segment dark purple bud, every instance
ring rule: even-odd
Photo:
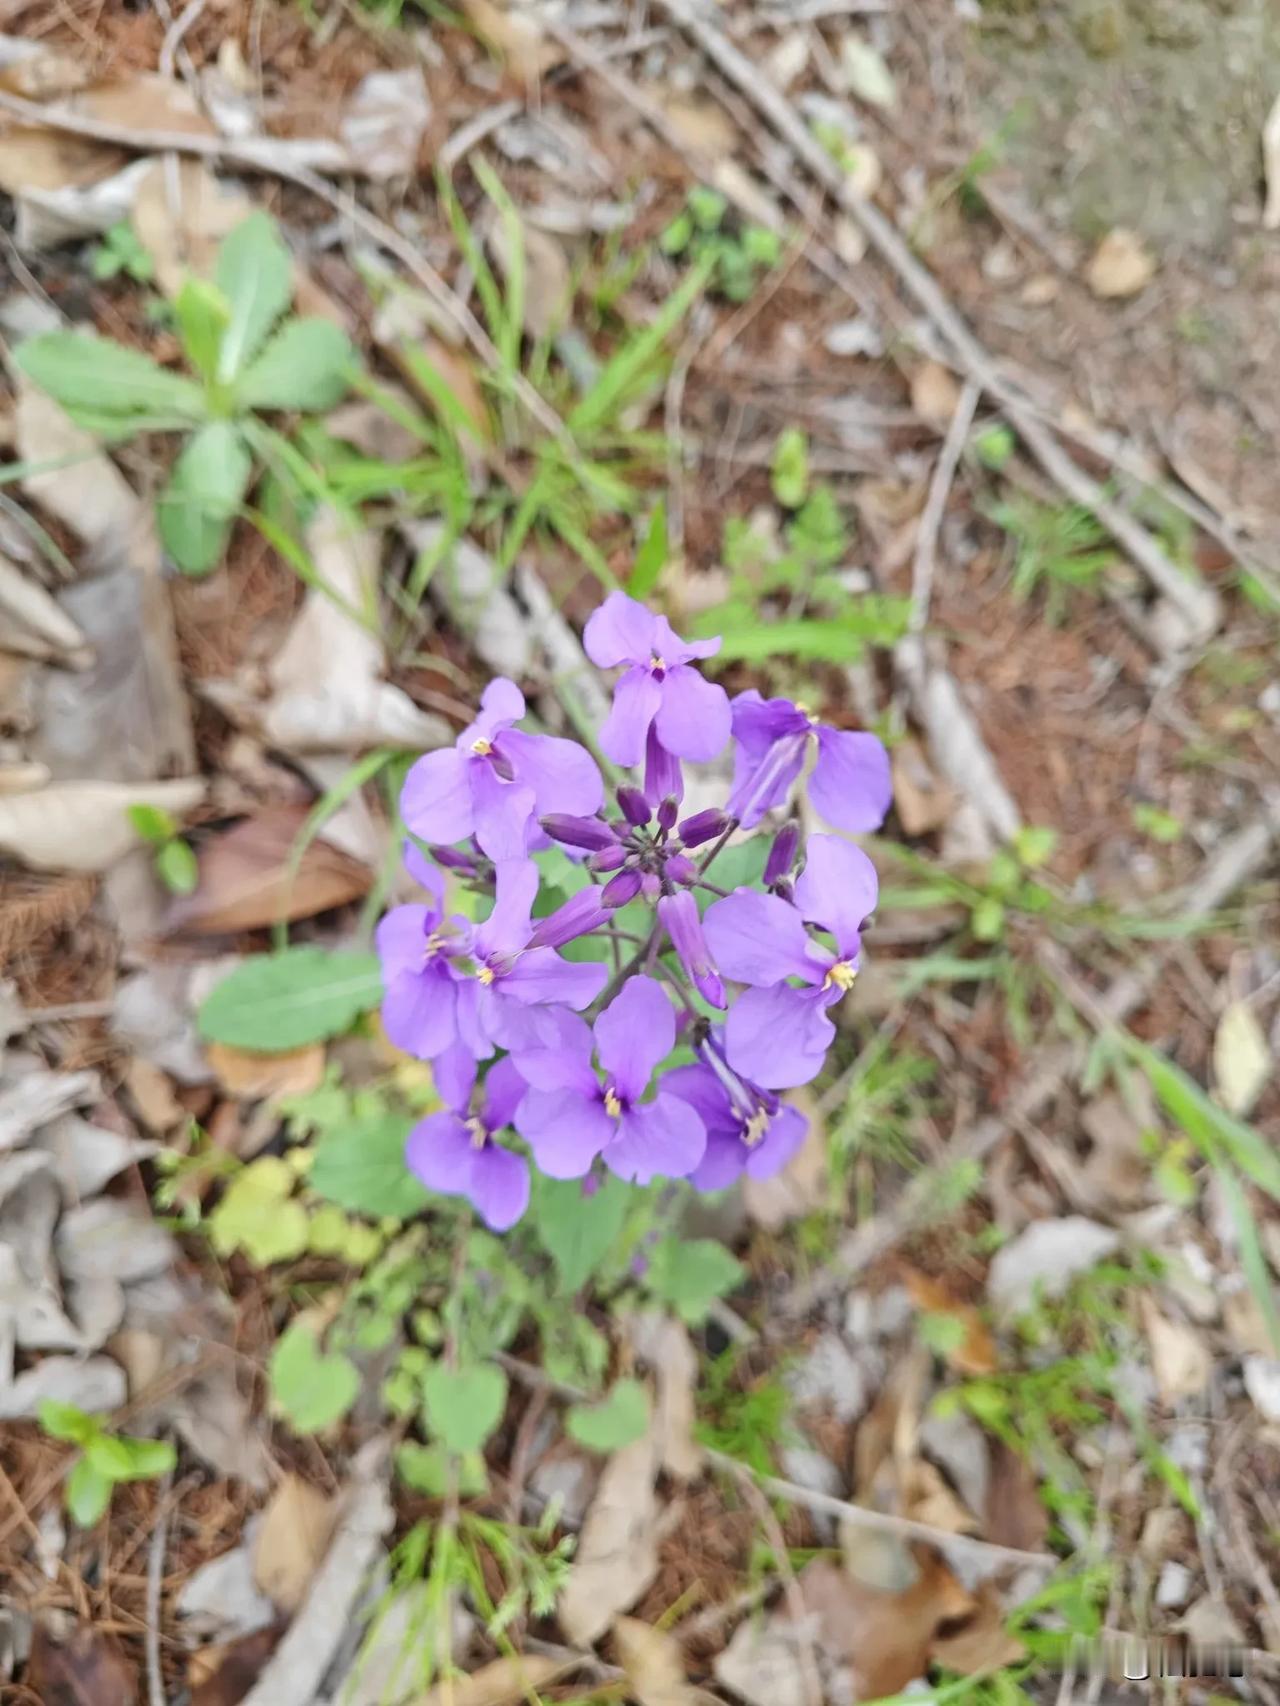
[[[650,804],[641,790],[631,785],[624,784],[616,790],[617,803],[630,824],[636,827],[642,827],[648,823],[652,814]]]
[[[476,863],[473,858],[452,848],[440,846],[431,846],[430,852],[433,859],[444,868],[460,871],[471,872],[476,869]]]
[[[771,887],[789,873],[794,864],[799,844],[799,825],[789,822],[775,836],[767,858],[763,879],[766,886]]]
[[[779,879],[772,887],[772,891],[777,897],[789,902],[793,902],[794,886],[790,876]]]
[[[581,1178],[581,1193],[583,1197],[589,1199],[595,1196],[600,1189],[603,1181],[597,1173],[589,1173]]]
[[[607,883],[601,892],[604,905],[610,908],[617,908],[634,899],[641,889],[641,877],[639,872],[633,869],[627,869],[620,872]]]
[[[657,900],[663,890],[661,880],[656,872],[647,871],[642,874],[641,881],[641,891],[646,899],[652,902]]]
[[[680,839],[686,847],[697,847],[721,836],[728,827],[731,821],[723,811],[717,808],[709,808],[692,815],[681,822],[679,829]]]
[[[589,868],[598,873],[605,873],[618,870],[624,863],[627,857],[627,849],[620,844],[615,844],[592,854],[588,861]]]
[[[629,1269],[631,1277],[636,1280],[642,1280],[646,1275],[650,1266],[649,1260],[644,1256],[637,1254],[631,1258]]]
[[[672,854],[665,859],[664,873],[670,881],[690,886],[697,880],[698,872],[694,863],[682,854]]]
[[[667,795],[659,804],[657,814],[658,822],[661,829],[668,832],[674,827],[679,809],[679,800],[673,795]]]
[[[550,915],[536,922],[528,946],[532,948],[545,947],[558,948],[593,929],[600,923],[604,910],[602,891],[594,886],[589,886],[581,890]]]
[[[548,814],[539,820],[542,828],[552,839],[565,844],[594,851],[610,848],[616,844],[617,838],[612,828],[598,819],[574,816],[567,814]]]

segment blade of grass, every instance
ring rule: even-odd
[[[656,360],[672,330],[682,321],[705,288],[714,265],[709,259],[692,268],[649,326],[627,340],[605,365],[596,383],[570,413],[567,424],[574,437],[586,436],[615,415],[628,399],[630,391],[637,381]]]

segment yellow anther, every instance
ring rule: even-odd
[[[665,660],[660,656],[656,654],[651,654],[651,669],[665,671],[666,667]]]
[[[483,1149],[487,1140],[487,1133],[483,1124],[479,1118],[473,1117],[465,1121],[465,1128],[469,1134],[472,1147],[477,1150]]]
[[[604,1102],[605,1110],[609,1116],[615,1119],[619,1118],[622,1111],[622,1103],[614,1090],[611,1086],[605,1091]]]
[[[742,1134],[742,1141],[749,1147],[755,1147],[764,1139],[771,1119],[766,1109],[759,1108],[745,1124]]]
[[[486,737],[478,737],[471,745],[471,753],[478,756],[487,756],[493,752],[492,744]]]
[[[838,987],[842,991],[848,991],[852,986],[857,974],[855,967],[848,962],[841,960],[833,964],[828,970],[824,979],[824,988]]]
[[[487,986],[492,984],[494,980],[494,972],[488,965],[481,965],[477,970],[476,975],[479,982],[483,985]]]

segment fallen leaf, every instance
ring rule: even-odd
[[[748,1219],[769,1231],[776,1231],[819,1208],[826,1199],[828,1142],[825,1122],[819,1116],[816,1100],[806,1088],[786,1093],[784,1099],[800,1109],[809,1122],[803,1144],[779,1172],[765,1179],[757,1179],[745,1174],[742,1181],[742,1197]]]
[[[1141,1300],[1142,1318],[1151,1352],[1152,1368],[1160,1398],[1166,1404],[1173,1404],[1182,1398],[1194,1396],[1204,1390],[1212,1370],[1212,1358],[1201,1336],[1191,1326],[1170,1320],[1163,1315],[1149,1296],[1144,1295]]]
[[[211,273],[220,241],[252,212],[252,202],[242,193],[222,186],[200,159],[183,159],[177,164],[176,181],[164,162],[155,160],[139,188],[131,214],[135,233],[154,264],[158,284],[166,296],[175,296],[189,275],[206,276]]]
[[[277,1624],[247,1633],[227,1642],[200,1648],[188,1660],[188,1681],[191,1687],[190,1706],[239,1706],[254,1685],[281,1640],[284,1624]]]
[[[48,591],[6,558],[0,555],[0,620],[4,625],[0,632],[0,645],[11,650],[24,650],[26,655],[59,658],[70,667],[81,668],[90,661],[91,655],[85,636]],[[25,636],[30,646],[29,650],[21,644]]]
[[[934,1638],[930,1646],[930,1658],[935,1663],[966,1676],[998,1670],[1023,1658],[1026,1652],[1024,1645],[1006,1630],[1006,1620],[999,1593],[991,1582],[984,1582],[977,1588],[977,1607],[960,1627]]]
[[[421,1706],[514,1706],[576,1667],[579,1661],[575,1658],[567,1661],[542,1655],[527,1655],[496,1660],[470,1675],[451,1678],[432,1687],[421,1702]]]
[[[1086,1104],[1081,1113],[1081,1125],[1093,1145],[1079,1176],[1087,1199],[1102,1205],[1126,1205],[1142,1200],[1150,1186],[1151,1166],[1143,1146],[1144,1126],[1134,1116],[1124,1098],[1112,1091]],[[1144,1128],[1149,1130],[1157,1123],[1153,1108]]]
[[[946,1533],[959,1534],[973,1534],[980,1527],[976,1516],[966,1508],[935,1465],[923,1458],[916,1458],[900,1466],[899,1478],[900,1498],[903,1514]]]
[[[897,91],[894,79],[881,55],[865,41],[851,33],[843,39],[841,57],[846,83],[852,93],[861,100],[884,110],[892,110],[897,102]]]
[[[23,490],[45,510],[92,546],[129,552],[150,523],[136,495],[91,434],[76,425],[54,401],[19,373],[14,418],[16,451],[21,462],[40,467],[51,464],[44,472],[27,475],[22,482]]]
[[[491,557],[465,537],[444,545],[444,554],[431,581],[431,591],[470,641],[477,655],[494,673],[518,679],[528,673],[534,653],[534,639],[529,618],[506,588],[506,577]],[[432,518],[410,523],[403,530],[419,552],[437,554],[447,538],[445,521]]]
[[[1270,230],[1280,228],[1280,94],[1270,108],[1262,132],[1262,145],[1266,198],[1262,220],[1263,228]]]
[[[17,1146],[41,1125],[72,1109],[96,1100],[102,1093],[101,1081],[95,1072],[57,1073],[45,1070],[26,1072],[0,1087],[0,1152]]]
[[[955,789],[932,769],[920,743],[912,737],[894,746],[891,758],[894,808],[908,837],[913,838],[932,832],[948,821],[955,807],[957,796]]]
[[[357,398],[340,405],[324,418],[324,427],[331,436],[351,445],[372,459],[389,462],[409,461],[421,450],[421,439],[381,406],[369,399]],[[415,406],[407,391],[391,382],[383,390],[411,414]]]
[[[1213,1053],[1214,1074],[1220,1100],[1228,1112],[1240,1118],[1248,1118],[1271,1074],[1272,1058],[1268,1042],[1251,1004],[1243,1000],[1234,1000],[1224,1009],[1215,1034]]]
[[[873,1700],[898,1693],[927,1670],[930,1648],[939,1626],[971,1612],[975,1602],[940,1558],[931,1551],[919,1559],[920,1577],[899,1593],[885,1593],[859,1583],[826,1559],[814,1559],[801,1573],[797,1581],[806,1608],[815,1621],[815,1640],[828,1663],[851,1673],[853,1700]]]
[[[1037,1551],[1042,1549],[1049,1527],[1049,1512],[1040,1496],[1034,1471],[1026,1459],[1002,1440],[994,1440],[991,1446],[990,1475],[982,1533],[992,1543],[1024,1550]]]
[[[161,1135],[170,1132],[187,1117],[187,1111],[175,1095],[171,1079],[158,1066],[138,1056],[131,1056],[124,1069],[124,1084],[142,1122],[148,1129]]]
[[[177,899],[170,911],[171,928],[184,934],[205,935],[235,934],[314,916],[364,896],[372,884],[372,871],[321,837],[313,836],[295,859],[298,842],[310,814],[302,803],[266,807],[228,829],[204,838],[197,853],[198,883],[192,894]]]
[[[438,338],[422,332],[414,341],[413,354],[439,377],[474,427],[477,440],[482,446],[491,440],[493,431],[485,395],[474,370],[464,354],[454,350]],[[414,360],[406,352],[406,344],[400,338],[393,338],[381,346],[422,403],[434,414],[440,409],[437,400],[423,383]],[[464,435],[461,446],[464,456],[470,455],[472,449]],[[419,444],[415,439],[415,454]]]
[[[569,1641],[577,1646],[590,1646],[620,1612],[628,1611],[658,1574],[657,1526],[658,1509],[654,1479],[659,1463],[655,1429],[611,1456],[605,1467],[583,1526],[570,1572],[558,1606],[558,1618]]]
[[[121,1407],[128,1395],[125,1375],[119,1364],[109,1357],[47,1356],[6,1384],[0,1386],[0,1419],[35,1417],[46,1399],[72,1405],[91,1414],[107,1413]]]
[[[273,1102],[285,1097],[303,1095],[317,1088],[324,1078],[325,1064],[325,1047],[319,1043],[276,1054],[258,1054],[213,1041],[205,1046],[207,1057],[223,1089],[233,1096],[245,1100],[265,1099]]]
[[[253,1547],[254,1580],[263,1593],[283,1612],[292,1613],[300,1606],[330,1543],[338,1515],[339,1503],[291,1472],[282,1479],[267,1507]]]
[[[632,1695],[639,1706],[696,1706],[698,1692],[688,1684],[681,1645],[674,1636],[635,1619],[623,1617],[616,1620],[613,1631],[618,1658],[626,1675]]]
[[[72,1204],[97,1195],[108,1182],[127,1167],[152,1156],[160,1146],[155,1143],[132,1137],[93,1123],[76,1114],[68,1113],[42,1127],[32,1145],[50,1155],[65,1202]]]
[[[368,73],[353,92],[339,121],[339,135],[353,169],[376,181],[408,175],[416,168],[421,144],[431,116],[431,103],[422,70],[416,66],[398,71],[376,71]]]
[[[203,799],[206,784],[198,777],[168,781],[126,782],[71,781],[56,783],[28,794],[0,795],[0,848],[34,869],[103,872],[142,842],[127,814],[130,805],[153,805],[179,818]]]
[[[135,1706],[139,1699],[137,1673],[113,1638],[86,1624],[76,1624],[66,1641],[55,1641],[46,1622],[36,1623],[26,1677],[26,1690],[45,1706]]]
[[[534,84],[564,58],[564,50],[545,33],[537,19],[520,4],[506,4],[501,0],[462,0],[462,8],[480,37],[502,57],[509,67],[527,84]]]
[[[693,1438],[696,1415],[694,1394],[698,1375],[697,1359],[688,1333],[681,1322],[656,1310],[648,1310],[627,1319],[627,1333],[634,1355],[653,1369],[657,1388],[653,1425],[663,1469],[677,1479],[690,1480],[701,1470],[704,1454]]]
[[[1119,1247],[1120,1237],[1114,1230],[1079,1215],[1033,1222],[995,1254],[988,1275],[987,1292],[999,1319],[1010,1320],[1032,1309],[1038,1297],[1052,1300],[1062,1296],[1076,1277],[1113,1253]]]
[[[525,331],[534,339],[549,337],[564,325],[571,303],[571,271],[563,248],[551,236],[525,223],[519,236],[523,250],[524,282],[523,316]],[[489,244],[504,278],[509,280],[513,257],[511,252],[512,238],[505,221],[498,219],[490,231]]]
[[[151,1218],[146,1209],[124,1199],[98,1198],[65,1212],[56,1233],[56,1249],[63,1278],[95,1282],[111,1280],[124,1284],[159,1273],[171,1264],[176,1248],[171,1233]]]
[[[1117,226],[1102,239],[1089,263],[1086,274],[1087,284],[1095,296],[1104,299],[1121,299],[1136,295],[1145,287],[1154,275],[1156,262],[1134,231]]]
[[[1245,1358],[1243,1366],[1244,1383],[1247,1393],[1261,1416],[1269,1422],[1280,1422],[1280,1360],[1270,1357],[1252,1355]]]
[[[253,1555],[248,1545],[242,1544],[197,1568],[184,1582],[175,1600],[175,1608],[187,1632],[224,1641],[254,1633],[271,1625],[277,1617],[273,1604],[257,1587],[254,1577]]]
[[[806,1645],[804,1634],[785,1616],[775,1612],[764,1620],[749,1615],[739,1623],[727,1647],[713,1659],[713,1672],[718,1682],[750,1706],[814,1706],[801,1659]]]
[[[929,425],[937,429],[945,429],[954,415],[960,399],[960,386],[951,371],[940,363],[931,360],[923,363],[915,370],[911,380],[911,404],[916,414]]]
[[[994,1372],[998,1365],[998,1356],[993,1338],[975,1306],[957,1301],[942,1283],[913,1268],[905,1267],[902,1280],[916,1307],[929,1314],[946,1316],[955,1325],[959,1336],[957,1342],[946,1344],[941,1353],[949,1366],[961,1373],[979,1375]]]

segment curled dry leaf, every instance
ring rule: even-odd
[[[1230,1113],[1240,1118],[1247,1118],[1270,1077],[1273,1062],[1269,1045],[1251,1004],[1243,1000],[1236,1000],[1229,1003],[1223,1012],[1215,1035],[1213,1053],[1214,1073],[1220,1099]]]
[[[170,781],[137,783],[82,781],[59,782],[32,793],[0,796],[0,848],[34,869],[103,872],[142,842],[127,815],[129,806],[152,805],[178,819],[202,800],[206,786],[201,778],[184,778]]]
[[[613,1633],[619,1661],[625,1671],[631,1694],[639,1706],[695,1706],[701,1696],[687,1681],[683,1654],[679,1643],[674,1636],[635,1619],[624,1617],[615,1621]]]
[[[309,840],[297,858],[294,854],[309,814],[305,805],[272,805],[202,841],[197,857],[198,883],[193,893],[176,901],[170,912],[171,929],[190,935],[234,934],[313,916],[362,897],[372,884],[372,871],[319,836]]]
[[[134,492],[91,435],[73,423],[61,408],[19,373],[14,418],[16,449],[20,461],[40,467],[56,464],[22,479],[22,489],[45,510],[92,546],[130,548],[149,523]]]
[[[480,37],[501,56],[511,70],[527,84],[533,84],[563,59],[565,51],[545,31],[526,0],[462,0],[462,8]]]
[[[654,1427],[647,1434],[610,1456],[583,1526],[569,1576],[558,1607],[558,1617],[568,1639],[576,1646],[591,1646],[619,1613],[630,1609],[653,1580],[658,1570],[657,1529],[658,1509],[654,1481],[659,1465],[659,1450]]]
[[[46,1706],[137,1706],[139,1697],[137,1673],[113,1638],[88,1624],[77,1624],[66,1638],[59,1641],[44,1622],[36,1624],[26,1679],[26,1689]]]
[[[914,411],[928,424],[937,429],[944,429],[952,419],[960,400],[960,386],[951,371],[938,362],[930,360],[923,363],[914,373],[911,380],[911,400]]]
[[[0,555],[0,648],[20,651],[33,656],[59,658],[72,667],[84,667],[90,656],[85,636],[48,591],[7,559]]]
[[[1086,280],[1093,295],[1103,299],[1123,299],[1138,294],[1150,281],[1156,270],[1155,260],[1134,231],[1117,226],[1102,239],[1088,265]]]
[[[1165,1405],[1204,1391],[1212,1370],[1212,1359],[1202,1337],[1189,1325],[1171,1320],[1163,1315],[1149,1296],[1144,1295],[1141,1300],[1142,1318],[1151,1352],[1152,1368],[1159,1394]]]
[[[421,1706],[513,1706],[534,1696],[536,1691],[567,1674],[577,1666],[577,1658],[566,1660],[531,1654],[496,1660],[470,1675],[449,1679],[435,1685],[422,1700]]]
[[[377,181],[410,174],[416,167],[423,137],[431,116],[431,102],[421,69],[417,66],[397,71],[375,71],[366,75],[353,93],[340,120],[339,133],[353,169]]]
[[[328,1496],[291,1472],[279,1483],[265,1512],[253,1546],[254,1580],[261,1591],[283,1612],[294,1613],[300,1606],[328,1548],[338,1517],[340,1501]]]
[[[628,1319],[627,1332],[634,1354],[653,1369],[657,1387],[653,1425],[662,1467],[675,1478],[688,1481],[700,1471],[704,1453],[694,1440],[695,1408],[694,1393],[698,1376],[697,1359],[688,1332],[679,1321],[658,1311],[647,1311]]]
[[[265,1099],[273,1103],[285,1097],[307,1094],[323,1081],[325,1066],[325,1052],[322,1044],[316,1043],[298,1049],[268,1055],[255,1053],[216,1042],[206,1044],[206,1055],[223,1089],[241,1100]]]
[[[947,1343],[941,1353],[949,1366],[963,1374],[980,1375],[993,1372],[998,1367],[998,1356],[993,1338],[975,1306],[957,1301],[943,1284],[922,1272],[908,1267],[903,1274],[903,1282],[916,1307],[927,1314],[944,1316],[954,1325],[958,1336],[955,1343]]]
[[[798,1577],[804,1604],[814,1621],[820,1666],[828,1678],[845,1677],[845,1698],[872,1700],[896,1694],[928,1669],[930,1650],[939,1627],[972,1613],[975,1601],[936,1554],[926,1551],[918,1560],[920,1575],[909,1587],[891,1594],[865,1586],[825,1559],[813,1560]]]

